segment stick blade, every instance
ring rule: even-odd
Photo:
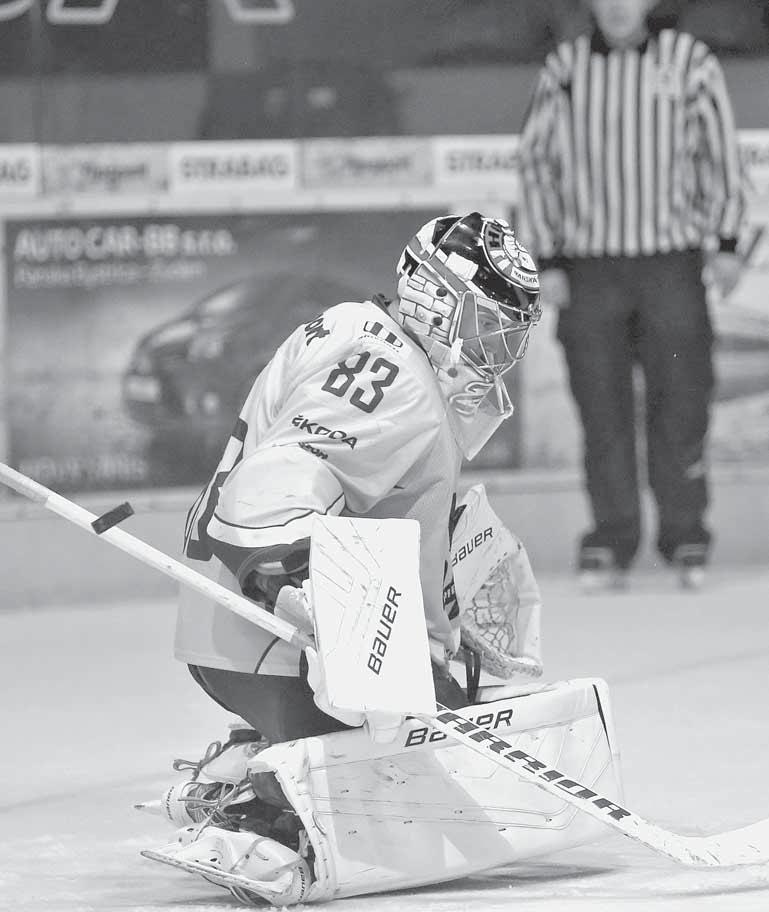
[[[691,837],[698,842],[696,849],[697,860],[692,863],[707,864],[719,867],[739,866],[754,864],[766,864],[769,860],[769,817],[749,825],[723,833],[704,837]]]

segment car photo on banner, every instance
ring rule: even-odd
[[[367,298],[369,290],[319,274],[296,275],[282,270],[253,276],[215,290],[175,317],[150,330],[138,341],[122,379],[123,404],[130,418],[164,438],[192,441],[207,448],[220,449],[255,378],[271,357],[277,342],[330,303]]]
[[[395,267],[405,237],[432,214],[428,211],[371,212],[346,210],[330,212],[169,214],[152,216],[22,219],[6,222],[5,268],[9,461],[15,468],[60,492],[162,488],[202,485],[213,470],[251,384],[281,342],[299,326],[340,301],[394,293]],[[496,458],[509,458],[509,446],[503,445]]]

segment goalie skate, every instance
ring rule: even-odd
[[[136,805],[138,809],[156,813],[179,827],[172,842],[140,853],[145,857],[203,877],[210,882],[228,889],[239,901],[250,904],[264,900],[283,905],[293,904],[303,900],[311,881],[308,864],[303,855],[307,853],[307,841],[296,816],[262,800],[254,789],[255,779],[249,775],[247,765],[268,743],[255,732],[235,725],[226,744],[216,741],[209,745],[200,761],[175,760],[174,770],[191,773],[191,779],[169,786],[159,800]]]
[[[189,772],[190,778],[172,785],[164,791],[160,799],[136,804],[135,809],[160,815],[178,827],[194,824],[222,826],[226,829],[237,829],[256,820],[258,831],[266,833],[279,812],[276,808],[265,808],[255,793],[247,774],[247,762],[269,744],[256,731],[233,724],[229,739],[223,744],[217,741],[210,743],[200,761],[174,760],[173,767],[177,772]]]
[[[142,856],[203,877],[213,884],[227,888],[241,903],[254,904],[261,899],[277,905],[289,905],[299,903],[306,897],[311,881],[310,871],[306,860],[296,852],[270,838],[247,832],[234,832],[211,826],[198,833],[191,842],[186,842],[192,828],[187,828],[176,841],[152,850],[141,851]]]

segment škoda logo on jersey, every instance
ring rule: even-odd
[[[296,416],[292,419],[292,425],[306,432],[311,435],[320,436],[324,436],[332,440],[338,440],[354,449],[357,443],[357,438],[353,436],[348,436],[345,431],[332,429],[327,427],[300,414]]]

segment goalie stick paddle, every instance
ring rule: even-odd
[[[708,836],[683,835],[668,831],[567,776],[514,746],[491,731],[438,704],[435,714],[416,713],[412,715],[518,776],[655,851],[683,864],[702,867],[725,867],[766,863],[769,859],[769,818],[744,827]],[[315,642],[292,625],[275,617],[255,603],[208,579],[203,575],[120,529],[111,527],[97,536],[165,574],[207,595],[220,604],[279,637],[302,648]],[[98,517],[4,464],[0,462],[0,481],[35,502],[96,535],[92,524]]]

